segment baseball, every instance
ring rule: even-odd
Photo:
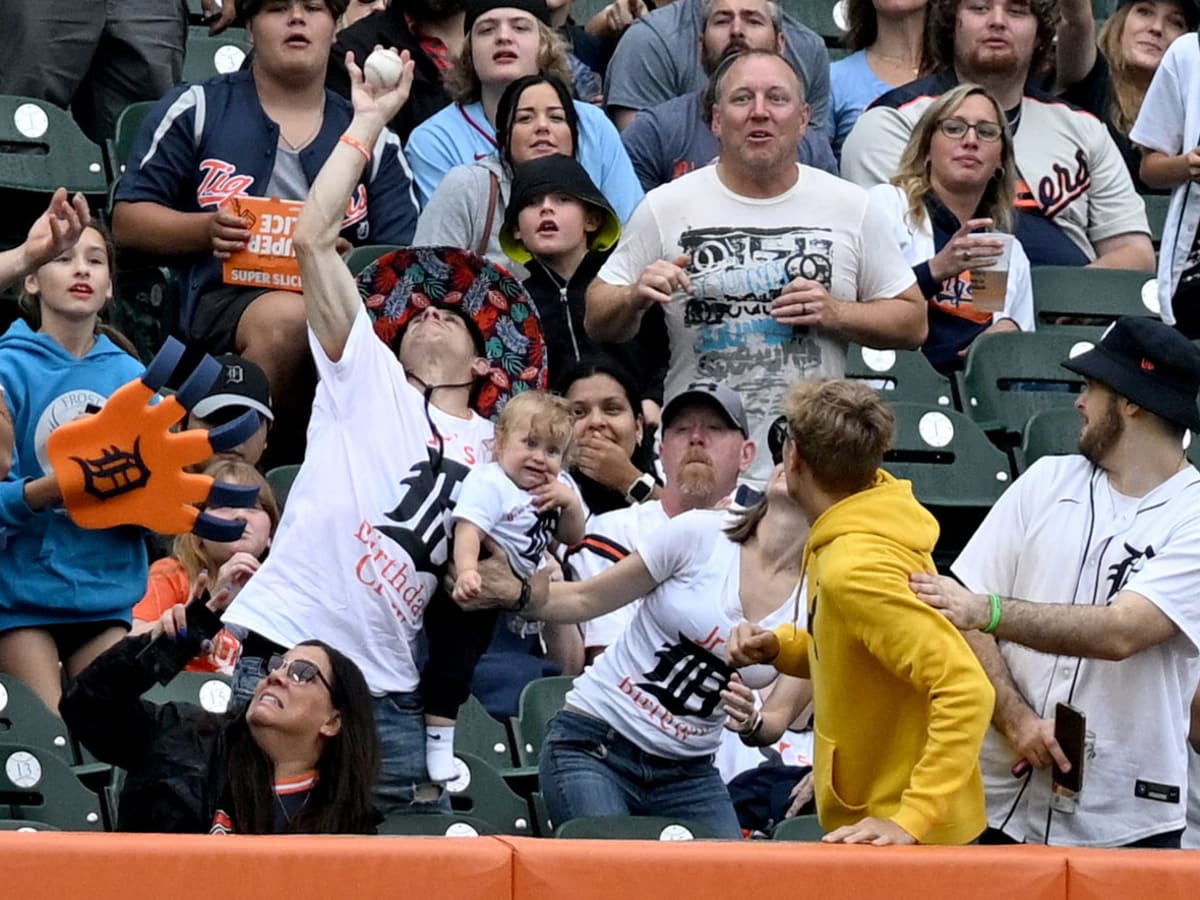
[[[388,89],[396,86],[400,80],[403,68],[403,64],[398,53],[391,49],[381,48],[373,51],[367,58],[364,68],[364,74],[367,84],[377,89]]]

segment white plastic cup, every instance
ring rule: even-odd
[[[972,305],[978,310],[988,312],[999,312],[1003,310],[1006,302],[1008,272],[1014,238],[1013,234],[993,232],[986,232],[973,235],[986,239],[1000,242],[1003,246],[1001,254],[994,263],[986,267],[971,269]]]

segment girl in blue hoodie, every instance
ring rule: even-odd
[[[0,382],[13,417],[15,440],[12,469],[0,486],[0,669],[25,681],[54,710],[61,695],[60,661],[70,678],[128,631],[131,606],[144,592],[148,563],[141,530],[131,527],[91,531],[75,526],[58,503],[62,499],[46,456],[47,437],[57,426],[100,408],[118,387],[142,374],[143,367],[136,357],[101,332],[100,315],[112,298],[113,246],[100,229],[89,225],[74,245],[24,277],[22,305],[34,327],[19,319],[0,339]]]

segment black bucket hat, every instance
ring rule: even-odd
[[[1200,409],[1197,402],[1200,389],[1200,349],[1173,328],[1157,320],[1143,317],[1124,317],[1113,323],[1093,348],[1061,363],[1064,368],[1105,385],[1118,394],[1169,422],[1194,431],[1200,431]]]
[[[588,249],[604,251],[615,245],[621,233],[620,220],[611,205],[580,163],[573,157],[555,154],[530,160],[516,167],[503,227],[500,234],[500,245],[508,257],[522,264],[528,263],[533,256],[514,235],[518,214],[536,198],[548,194],[562,194],[576,199],[594,208],[601,213],[602,220],[599,228],[588,237]]]

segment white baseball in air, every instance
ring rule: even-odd
[[[364,66],[365,81],[375,89],[389,89],[396,86],[400,80],[403,69],[403,64],[400,56],[396,51],[387,48],[375,49],[368,57]]]

